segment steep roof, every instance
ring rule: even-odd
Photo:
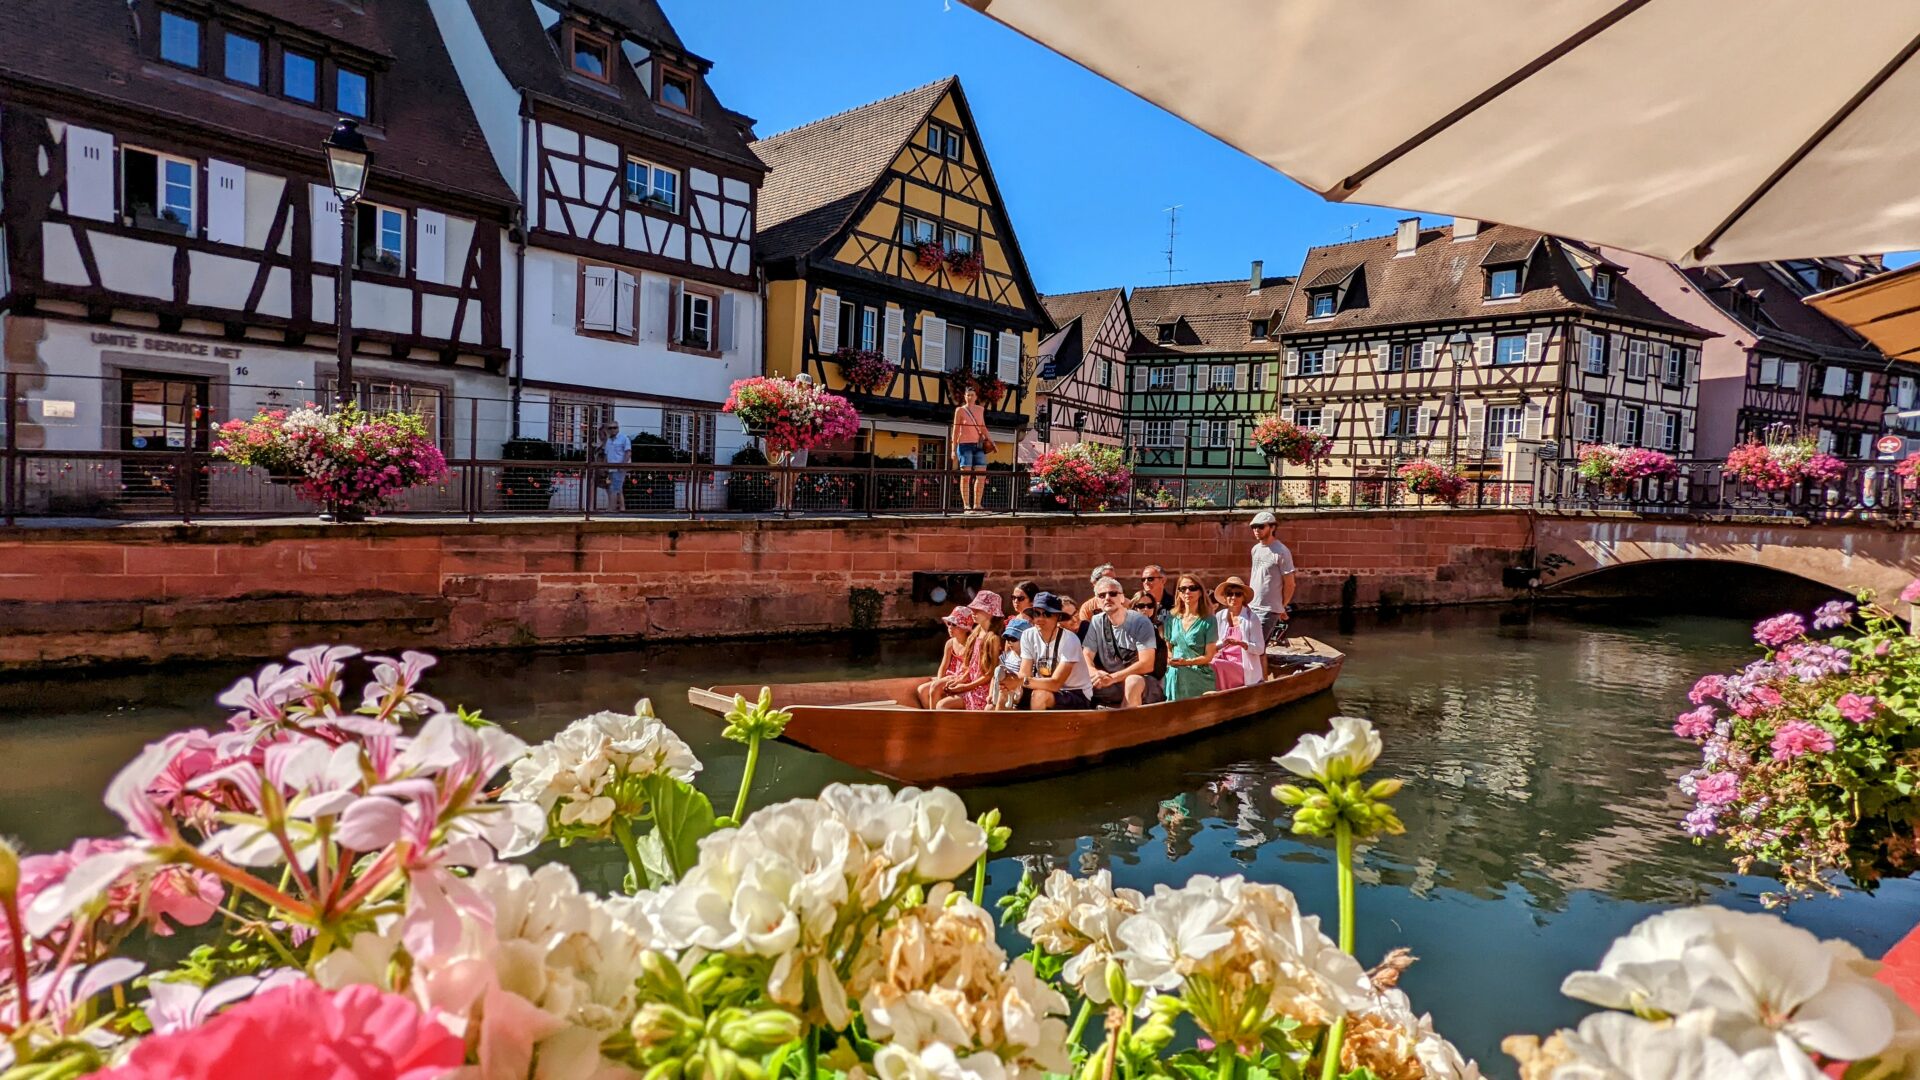
[[[555,0],[548,8],[570,7],[599,23],[619,27],[621,36],[648,49],[682,54],[699,85],[695,95],[698,113],[691,116],[655,103],[616,43],[610,82],[603,84],[572,73],[570,59],[562,55],[557,23],[550,31],[531,0],[469,0],[475,17],[501,71],[514,86],[545,99],[673,144],[691,148],[749,168],[760,168],[736,115],[722,105],[703,74],[707,62],[688,54],[656,0]]]
[[[753,142],[752,149],[770,169],[759,195],[757,247],[763,260],[804,256],[841,229],[947,92],[958,83],[951,75],[935,82]]]
[[[1041,391],[1050,391],[1072,376],[1084,360],[1087,350],[1114,304],[1123,301],[1125,291],[1117,287],[1083,292],[1042,296],[1042,303],[1058,331],[1041,343],[1038,353],[1041,373]]]
[[[1769,341],[1818,353],[1832,353],[1866,359],[1880,358],[1856,334],[1805,302],[1800,282],[1778,266],[1770,263],[1744,263],[1691,268],[1682,271],[1700,292],[1765,342]],[[1732,302],[1736,292],[1750,297],[1761,318],[1755,318],[1737,308]]]
[[[1249,279],[1135,288],[1129,299],[1136,340],[1129,352],[1136,355],[1272,352],[1277,344],[1270,338],[1256,339],[1251,336],[1251,322],[1256,319],[1272,319],[1284,303],[1295,281],[1291,276],[1262,277],[1260,292],[1251,292]],[[1176,337],[1173,343],[1159,343],[1158,326],[1169,322],[1176,323]]]
[[[1365,277],[1367,302],[1365,307],[1344,308],[1331,317],[1308,320],[1308,290],[1302,288],[1287,307],[1280,329],[1283,334],[1308,334],[1359,328],[1487,318],[1519,313],[1578,312],[1705,336],[1712,335],[1667,313],[1633,285],[1629,275],[1619,275],[1612,304],[1594,301],[1568,252],[1588,253],[1585,248],[1536,231],[1490,223],[1472,237],[1455,243],[1451,226],[1420,230],[1414,253],[1397,257],[1397,237],[1392,234],[1310,249],[1299,276],[1302,281],[1322,283],[1332,271],[1358,267]],[[1527,260],[1524,291],[1517,297],[1491,306],[1484,301],[1483,266]]]
[[[82,96],[123,114],[177,126],[185,138],[207,130],[213,137],[231,135],[309,160],[316,172],[324,167],[320,145],[336,120],[335,114],[149,60],[138,43],[134,15],[124,0],[8,0],[0,5],[0,81]],[[376,76],[380,123],[363,129],[377,156],[373,182],[377,188],[388,176],[505,205],[512,200],[466,98],[425,0],[388,0],[356,6],[331,0],[244,0],[245,8],[303,31],[324,35],[373,56],[392,59]]]

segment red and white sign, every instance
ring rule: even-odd
[[[1892,455],[1900,453],[1904,449],[1905,441],[1900,435],[1883,435],[1876,440],[1875,447],[1877,453],[1884,455]]]

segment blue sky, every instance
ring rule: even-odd
[[[961,6],[941,0],[661,0],[687,46],[716,64],[709,80],[726,106],[755,117],[764,136],[956,73],[961,78],[1036,284],[1044,293],[1167,282],[1168,205],[1180,204],[1173,281],[1184,282],[1245,278],[1251,259],[1265,259],[1267,274],[1293,273],[1310,246],[1390,232],[1401,211],[1350,204],[1332,204],[1171,115]]]

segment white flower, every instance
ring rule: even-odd
[[[1229,923],[1234,908],[1228,900],[1196,890],[1174,890],[1161,883],[1142,906],[1140,913],[1124,921],[1115,932],[1123,946],[1119,954],[1129,980],[1140,986],[1163,990],[1175,990],[1204,960],[1233,941],[1233,931]]]
[[[560,824],[604,827],[618,807],[608,788],[624,780],[662,774],[690,783],[703,766],[682,739],[653,716],[644,701],[636,715],[604,711],[577,720],[550,739],[535,746],[514,763],[501,796],[502,800],[536,804],[546,814],[558,806]]]
[[[1042,949],[1055,955],[1069,957],[1061,974],[1068,984],[1097,1004],[1106,1004],[1109,998],[1105,976],[1106,966],[1122,946],[1116,933],[1123,920],[1140,911],[1146,899],[1138,890],[1112,887],[1110,871],[1103,869],[1087,879],[1076,879],[1058,869],[1050,873],[1041,892],[1034,898],[1018,929]]]
[[[1430,1015],[1415,1015],[1406,994],[1396,988],[1377,992],[1367,1007],[1351,1015],[1342,1048],[1343,1072],[1366,1066],[1379,1076],[1412,1076],[1416,1066],[1424,1080],[1482,1080],[1476,1063],[1466,1060],[1454,1046],[1435,1032]]]
[[[1382,752],[1382,738],[1367,719],[1337,715],[1331,719],[1331,730],[1328,735],[1308,734],[1303,736],[1290,752],[1273,760],[1297,775],[1323,782],[1345,782],[1365,773]]]
[[[880,1048],[875,1054],[873,1065],[880,1080],[1006,1080],[1006,1070],[998,1057],[989,1053],[977,1053],[961,1058],[947,1045],[933,1042],[917,1053],[897,1044],[889,1044]]]
[[[1749,1080],[1755,1075],[1734,1051],[1711,1036],[1706,1017],[1687,1017],[1676,1023],[1651,1022],[1615,1011],[1594,1014],[1581,1023],[1577,1032],[1565,1032],[1565,1042],[1578,1060],[1555,1069],[1553,1080]],[[1819,1076],[1808,1062],[1809,1076]]]
[[[256,995],[296,982],[305,981],[306,975],[294,969],[276,968],[259,975],[240,975],[205,988],[190,982],[149,981],[148,988],[150,996],[141,1006],[156,1035],[199,1027],[221,1009]]]

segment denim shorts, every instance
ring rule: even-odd
[[[987,463],[986,452],[983,445],[979,443],[958,443],[954,449],[956,459],[959,468],[985,468]]]

